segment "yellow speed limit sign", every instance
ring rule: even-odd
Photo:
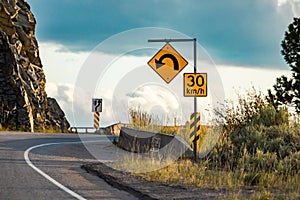
[[[184,73],[184,96],[187,97],[206,97],[207,95],[207,73]]]

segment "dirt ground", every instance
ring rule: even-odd
[[[236,193],[243,194],[243,197],[248,198],[255,193],[255,188],[242,188],[236,191],[225,189],[196,188],[190,187],[186,187],[178,185],[168,185],[160,183],[147,181],[139,177],[126,172],[118,171],[107,166],[101,163],[96,164],[88,164],[81,167],[87,171],[87,172],[92,173],[98,176],[103,179],[111,185],[121,190],[123,190],[141,199],[162,199],[166,200],[173,199],[179,200],[190,199],[204,200],[221,199],[227,199],[231,197]]]

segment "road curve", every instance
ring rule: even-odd
[[[48,134],[34,133],[0,132],[0,199],[134,199],[136,198],[127,193],[114,188],[109,185],[99,178],[87,173],[79,167],[83,164],[97,162],[89,153],[80,142],[80,138],[76,135],[72,134]],[[59,187],[59,184],[65,188]]]

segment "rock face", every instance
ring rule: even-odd
[[[38,44],[34,34],[36,22],[34,17],[26,0],[0,0],[0,126],[15,130],[33,131],[49,129],[66,132],[69,127],[69,124],[63,112],[54,98],[47,98],[45,90],[45,76],[39,54]]]

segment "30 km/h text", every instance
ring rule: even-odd
[[[206,97],[207,95],[207,74],[205,73],[185,73],[184,76],[184,96],[189,97]]]

